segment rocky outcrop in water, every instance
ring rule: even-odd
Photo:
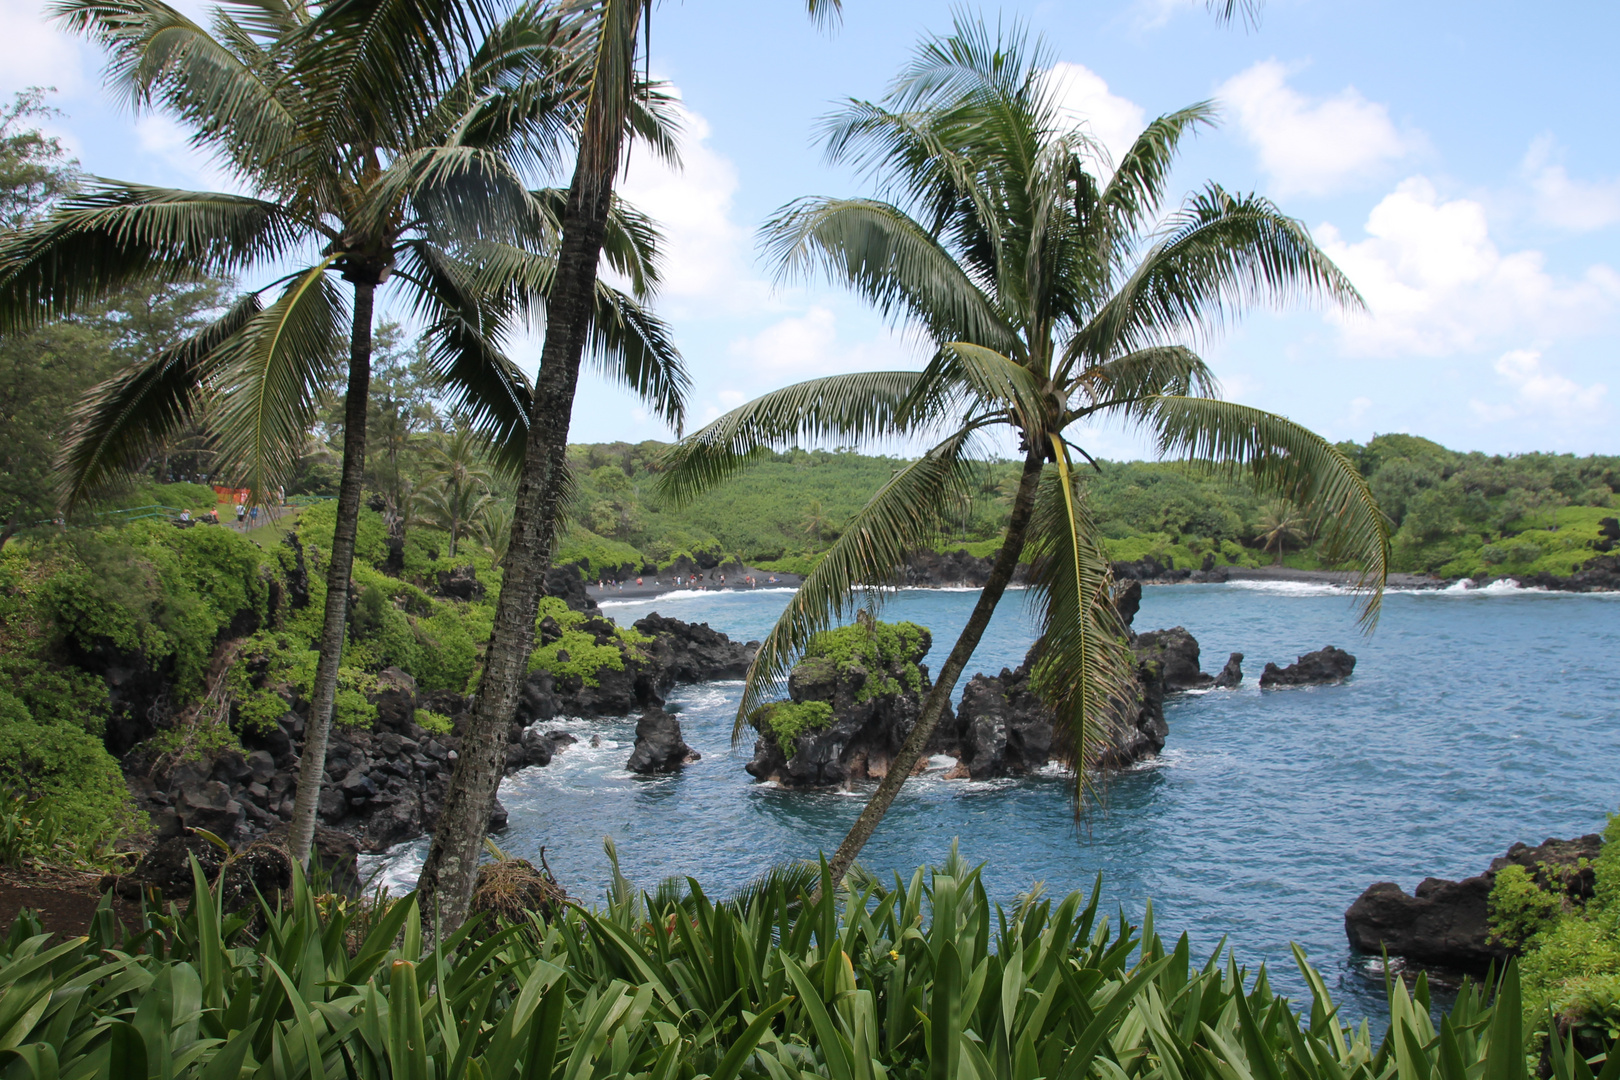
[[[951,552],[919,551],[911,552],[901,576],[903,584],[912,587],[963,587],[982,588],[988,580],[995,556],[975,556],[962,549]]]
[[[1213,689],[1234,689],[1240,687],[1242,680],[1242,662],[1244,654],[1237,652],[1232,652],[1222,669],[1213,682]]]
[[[764,706],[753,718],[760,735],[746,769],[754,778],[792,788],[842,787],[856,780],[881,779],[921,713],[922,704],[931,688],[927,668],[920,663],[931,647],[930,632],[910,624],[876,624],[873,633],[889,646],[831,656],[810,654],[795,667],[789,677],[790,702]],[[843,643],[861,648],[858,637],[868,632],[865,623],[831,632]],[[941,734],[951,729],[955,720],[948,704],[929,752],[939,752]],[[793,727],[781,721],[786,717],[794,718]]]
[[[619,666],[600,665],[591,681],[576,673],[558,678],[550,670],[538,669],[528,676],[520,696],[516,719],[524,727],[560,716],[590,717],[635,715],[652,708],[662,708],[667,693],[678,683],[743,677],[758,647],[758,642],[737,643],[705,624],[692,624],[653,613],[635,624],[636,629],[654,640],[634,647],[618,638],[613,621],[597,615],[574,628],[592,635],[594,645],[618,650]],[[561,629],[546,620],[540,625],[539,644],[549,644],[561,637]]]
[[[1580,903],[1592,896],[1594,883],[1591,863],[1601,851],[1602,837],[1593,833],[1573,840],[1548,839],[1536,848],[1516,842],[1505,855],[1494,860],[1483,874],[1457,881],[1427,877],[1410,895],[1394,882],[1380,882],[1369,887],[1345,912],[1345,929],[1351,948],[1368,955],[1388,954],[1463,974],[1482,975],[1492,963],[1499,965],[1515,952],[1490,938],[1489,897],[1499,871],[1510,864],[1524,867],[1543,888]]]
[[[674,772],[686,765],[701,759],[701,755],[684,742],[681,726],[676,716],[660,708],[653,708],[644,712],[637,724],[634,749],[626,764],[626,770],[641,774],[652,774]]]
[[[1157,584],[1188,583],[1220,583],[1228,580],[1228,568],[1216,566],[1213,555],[1206,556],[1199,568],[1176,568],[1173,558],[1167,557],[1162,561],[1154,556],[1148,555],[1137,560],[1113,562],[1111,566],[1113,577],[1118,582],[1145,582]]]
[[[725,634],[712,628],[706,623],[692,624],[654,612],[632,624],[637,631],[655,640],[642,648],[657,671],[655,682],[662,692],[675,684],[744,678],[759,646],[759,642],[735,643]]]
[[[1330,645],[1322,649],[1299,656],[1296,662],[1283,669],[1268,661],[1258,681],[1261,688],[1325,685],[1340,682],[1352,675],[1357,659],[1347,652]]]
[[[1024,775],[1054,762],[1070,763],[1073,749],[1055,728],[1053,715],[1030,687],[1030,672],[1034,657],[1033,649],[1016,671],[1004,669],[999,676],[975,675],[965,688],[955,727],[945,738],[960,760],[952,775],[981,778]],[[1166,693],[1209,687],[1216,681],[1201,671],[1199,644],[1182,626],[1131,636],[1131,648],[1136,662],[1135,683],[1131,694],[1104,723],[1100,735],[1103,745],[1095,764],[1104,769],[1121,769],[1159,754],[1169,733],[1162,709]],[[1129,627],[1140,603],[1140,583],[1132,581],[1118,588],[1114,603],[1123,623]]]

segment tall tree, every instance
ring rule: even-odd
[[[417,885],[423,904],[447,931],[461,924],[469,904],[488,819],[501,777],[505,737],[528,666],[540,600],[555,550],[559,515],[567,490],[567,441],[580,364],[588,349],[595,352],[590,315],[614,185],[628,136],[643,133],[636,121],[638,31],[650,0],[586,0],[596,17],[589,89],[578,137],[574,173],[562,212],[560,251],[555,274],[544,288],[546,329],[521,474],[517,489],[493,631],[486,662],[439,821]],[[812,17],[826,17],[837,12],[841,0],[805,0]]]
[[[523,6],[501,19],[492,1],[343,0],[317,7],[236,0],[213,10],[213,33],[159,0],[62,0],[57,15],[110,51],[110,79],[137,109],[161,108],[192,129],[192,144],[212,154],[250,194],[182,191],[109,180],[93,180],[36,223],[0,242],[0,333],[70,313],[132,283],[258,272],[272,278],[241,297],[201,332],[103,384],[86,403],[65,460],[69,503],[138,462],[144,446],[179,429],[205,404],[219,433],[220,464],[262,495],[294,465],[324,387],[340,377],[345,385],[343,459],[336,527],[327,565],[328,591],[292,826],[294,854],[308,857],[345,634],[348,588],[362,491],[374,312],[378,289],[391,280],[432,336],[438,376],[458,406],[498,442],[517,444],[527,422],[530,388],[499,345],[504,331],[526,311],[529,286],[520,274],[491,277],[486,249],[523,253],[499,264],[531,275],[555,255],[557,193],[528,190],[524,176],[554,167],[567,132],[581,113],[580,47],[592,21],[571,7]],[[604,363],[660,405],[685,376],[662,328],[628,295],[604,291],[594,309]],[[615,265],[641,290],[654,282],[648,223],[625,210],[610,207]],[[651,132],[662,130],[655,103],[638,116]]]
[[[1023,463],[1000,550],[966,626],[943,663],[919,719],[830,865],[839,882],[912,771],[1020,561],[1027,561],[1041,628],[1032,678],[1083,766],[1130,676],[1129,658],[1110,601],[1109,564],[1074,466],[1076,424],[1115,420],[1154,432],[1161,453],[1247,473],[1263,488],[1321,513],[1369,590],[1363,614],[1373,617],[1389,557],[1384,521],[1356,467],[1324,439],[1282,417],[1218,400],[1210,370],[1189,346],[1252,304],[1312,297],[1354,306],[1359,296],[1303,228],[1266,200],[1208,185],[1160,221],[1167,179],[1180,140],[1214,116],[1208,103],[1167,114],[1148,125],[1105,180],[1096,175],[1102,151],[1062,112],[1049,78],[1050,59],[1018,30],[1004,37],[960,16],[951,35],[924,40],[881,104],[853,101],[825,127],[830,157],[859,165],[877,184],[880,198],[806,198],[784,208],[766,228],[764,243],[784,277],[822,271],[937,343],[925,370],[863,373],[816,379],[777,391],[734,410],[677,445],[660,482],[664,493],[686,501],[747,467],[763,450],[809,439],[851,444],[897,436],[935,441],[931,449],[895,475],[855,515],[795,596],[757,654],[736,719],[736,735],[813,636],[858,606],[862,584],[893,580],[910,552],[935,540],[978,485],[973,454],[999,429],[1018,444]]]

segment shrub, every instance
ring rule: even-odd
[[[91,847],[113,834],[140,824],[117,761],[108,753],[102,742],[79,726],[58,722],[36,723],[17,697],[0,689],[0,782],[32,799],[47,798],[64,831],[82,846]]]
[[[750,717],[751,725],[772,740],[787,753],[792,753],[797,738],[805,732],[824,729],[834,722],[834,710],[829,703],[817,701],[798,703],[784,701],[766,704],[754,710]]]
[[[430,732],[441,735],[449,735],[453,730],[453,724],[449,716],[433,711],[418,709],[415,714],[415,721],[417,725]]]
[[[923,656],[922,639],[928,632],[919,625],[909,622],[891,624],[876,621],[858,623],[817,634],[810,641],[805,651],[806,659],[827,659],[841,671],[856,665],[864,666],[869,676],[856,696],[858,701],[865,701],[884,694],[922,690],[923,674],[916,660]],[[891,675],[891,671],[898,672],[899,680]]]

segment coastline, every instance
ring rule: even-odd
[[[788,573],[764,571],[745,566],[732,573],[735,564],[728,564],[723,585],[717,577],[718,571],[711,571],[698,580],[676,586],[670,575],[643,576],[643,584],[636,584],[635,580],[602,586],[586,582],[585,593],[595,602],[651,599],[672,593],[708,592],[713,593],[749,592],[784,588],[797,589],[803,582],[802,576]],[[744,583],[748,577],[754,578],[754,585]]]

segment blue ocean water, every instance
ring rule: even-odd
[[[1409,889],[1425,876],[1461,877],[1478,872],[1513,842],[1596,832],[1620,802],[1620,596],[1551,594],[1511,589],[1388,594],[1376,632],[1362,637],[1347,594],[1311,584],[1245,584],[1148,587],[1135,625],[1138,630],[1183,625],[1201,642],[1205,671],[1217,671],[1231,650],[1246,654],[1243,688],[1177,696],[1166,704],[1169,742],[1158,763],[1108,780],[1103,805],[1076,821],[1070,780],[1060,775],[986,782],[944,781],[939,767],[909,783],[861,860],[884,875],[944,859],[955,840],[999,899],[1010,900],[1039,881],[1053,894],[1089,887],[1100,870],[1105,898],[1138,918],[1150,897],[1161,933],[1186,933],[1207,954],[1224,936],[1242,964],[1268,963],[1279,985],[1300,992],[1288,945],[1299,942],[1343,999],[1347,1019],[1383,1011],[1383,987],[1348,950],[1341,921],[1345,908],[1371,882],[1391,879]],[[774,862],[831,851],[859,811],[864,793],[794,793],[756,784],[743,770],[753,739],[733,748],[730,736],[740,683],[680,687],[673,695],[687,739],[704,757],[677,776],[647,780],[624,772],[635,721],[558,721],[582,740],[548,766],[510,776],[500,791],[512,825],[498,842],[513,855],[534,858],[542,844],[557,876],[576,896],[599,897],[608,875],[602,837],[614,838],[626,876],[647,888],[669,875],[693,875],[714,895],[743,884]],[[623,625],[654,610],[747,638],[762,637],[788,599],[779,592],[680,595],[605,607]],[[1329,643],[1358,655],[1356,675],[1340,686],[1260,692],[1255,681],[1265,660],[1284,663]],[[928,625],[940,657],[967,617],[975,592],[908,590],[893,595],[882,616]],[[1017,666],[1033,637],[1020,595],[1009,593],[969,671]],[[409,888],[423,849],[418,843],[374,862],[386,881]]]

